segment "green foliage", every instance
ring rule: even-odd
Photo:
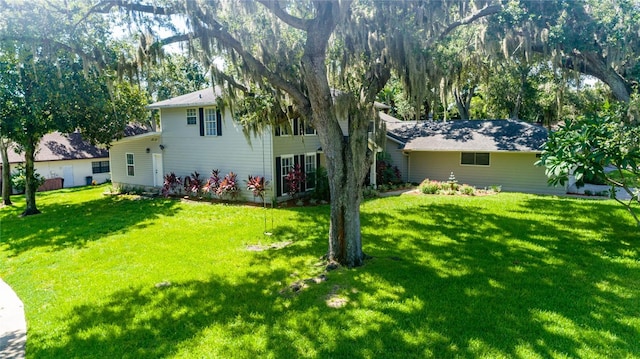
[[[314,199],[322,201],[322,200],[326,201],[330,201],[330,193],[329,182],[327,174],[326,168],[322,167],[318,167],[315,173],[316,180],[315,187],[311,195]]]
[[[640,203],[637,193],[632,192],[631,186],[640,174],[640,127],[624,121],[619,109],[614,109],[606,105],[602,112],[599,116],[588,116],[576,121],[568,121],[556,131],[551,134],[544,148],[541,158],[536,164],[545,166],[550,185],[563,185],[568,182],[570,176],[574,176],[578,186],[583,185],[587,178],[601,178],[611,186],[611,192],[615,194],[615,187],[621,187],[633,197],[629,203],[621,202],[636,219],[640,226],[640,222],[633,211],[633,202]],[[611,172],[616,173],[616,177],[612,177]]]
[[[24,164],[19,164],[11,175],[11,183],[14,189],[19,193],[24,193],[26,188],[27,182],[27,175],[26,170]],[[36,189],[40,186],[45,182],[45,178],[40,174],[34,171],[33,176],[33,181]]]
[[[388,153],[383,152],[377,153],[376,170],[376,183],[379,185],[398,184],[402,183],[401,173],[398,167],[393,164],[390,157]]]
[[[476,190],[475,187],[464,184],[461,186],[460,186],[459,190],[462,194],[471,196],[475,195]]]
[[[441,190],[443,189],[442,183],[438,181],[434,181],[427,179],[425,179],[418,187],[421,193],[426,194],[436,194]]]

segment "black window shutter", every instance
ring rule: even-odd
[[[298,155],[294,155],[294,169],[300,165],[299,157]],[[302,185],[301,183],[298,189],[300,191],[302,191]],[[302,169],[301,170],[302,172]]]
[[[306,186],[307,188],[306,181],[308,180],[306,177],[307,173],[306,175],[305,159],[305,155],[303,154],[299,156],[300,158],[299,162],[300,164],[301,171],[304,175],[305,177],[305,181],[302,181],[300,191],[302,192],[306,191]]]
[[[316,172],[319,169],[321,164],[320,153],[316,153]]]
[[[299,120],[300,119],[296,118],[294,119],[293,120],[293,134],[297,136],[298,135],[300,135],[299,126]]]
[[[204,108],[199,108],[199,124],[200,136],[204,136],[205,135],[204,120]]]
[[[282,194],[282,184],[281,163],[281,157],[277,157],[275,158],[276,172],[276,194],[279,198]]]
[[[217,136],[222,136],[222,115],[219,109],[216,112],[216,116],[217,124],[216,122],[217,128]]]

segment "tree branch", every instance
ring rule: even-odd
[[[476,12],[464,18],[454,22],[450,24],[437,36],[432,37],[427,40],[426,46],[428,47],[432,45],[437,41],[439,41],[445,37],[454,30],[459,27],[471,23],[480,18],[495,14],[501,12],[503,8],[501,4],[495,4],[493,5],[488,5]]]
[[[183,41],[191,41],[199,38],[201,41],[208,37],[214,38],[223,46],[234,51],[244,60],[245,64],[253,70],[251,76],[258,77],[264,77],[275,87],[289,94],[299,107],[309,107],[309,101],[299,88],[286,80],[266,67],[263,63],[250,53],[246,51],[240,42],[225,30],[224,26],[213,18],[204,14],[199,10],[194,14],[199,23],[194,25],[198,27],[194,33],[177,35],[158,41],[162,45]],[[95,8],[95,12],[108,12],[115,6],[137,12],[167,16],[181,13],[174,9],[131,3],[124,0],[106,0],[101,2],[105,6],[102,8]],[[267,8],[271,9],[274,8],[266,4]],[[288,15],[281,9],[282,13]],[[289,20],[295,19],[291,16]]]
[[[113,7],[118,7],[123,8],[132,11],[146,13],[156,15],[161,15],[165,16],[174,15],[180,14],[180,11],[173,8],[155,6],[151,5],[146,5],[135,3],[130,2],[125,0],[104,0],[92,7],[91,11],[97,13],[109,13]]]
[[[253,70],[250,75],[256,79],[254,80],[260,81],[259,77],[263,77],[267,79],[271,85],[287,93],[291,96],[298,106],[302,108],[306,108],[310,106],[307,97],[301,92],[299,88],[272,71],[259,60],[249,52],[245,50],[241,43],[228,32],[225,29],[219,22],[210,17],[209,22],[203,21],[201,12],[198,20],[210,26],[202,27],[206,35],[213,37],[222,45],[233,50],[244,60],[245,64]]]
[[[309,25],[309,20],[302,19],[291,15],[285,11],[280,6],[278,1],[270,0],[256,0],[261,4],[270,11],[281,20],[288,25],[300,30],[308,31]]]

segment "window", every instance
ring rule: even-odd
[[[280,160],[281,162],[281,182],[280,180],[281,186],[281,192],[283,195],[288,193],[289,191],[286,179],[288,173],[294,169],[294,158],[291,154],[291,156],[282,156]]]
[[[316,153],[307,153],[305,156],[305,160],[304,162],[305,166],[304,171],[306,179],[306,190],[313,189],[315,187],[316,175]]]
[[[461,165],[470,165],[489,166],[490,162],[490,153],[465,152],[461,152]]]
[[[109,161],[99,161],[95,162],[92,162],[92,172],[93,174],[106,173],[110,172],[110,168]]]
[[[316,132],[314,128],[307,122],[301,119],[299,122],[300,129],[299,130],[299,134],[307,136],[314,135],[316,135]]]
[[[205,109],[204,124],[205,130],[205,136],[217,136],[217,113],[216,109],[210,108],[209,109]]]
[[[197,121],[197,112],[195,108],[191,108],[186,110],[187,124],[188,125],[196,125]]]
[[[290,122],[289,122],[276,126],[275,131],[275,136],[291,136],[291,133],[292,127]]]
[[[135,175],[134,154],[130,153],[128,153],[126,154],[127,174],[129,176],[135,176]]]

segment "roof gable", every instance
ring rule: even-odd
[[[210,106],[217,104],[217,100],[222,94],[220,87],[210,87],[208,88],[172,98],[154,103],[147,106],[148,109],[176,108],[183,107]]]
[[[410,151],[510,151],[539,152],[548,138],[548,131],[543,127],[516,120],[454,120],[450,121],[393,122],[386,122],[388,136],[404,144],[404,149]]]

